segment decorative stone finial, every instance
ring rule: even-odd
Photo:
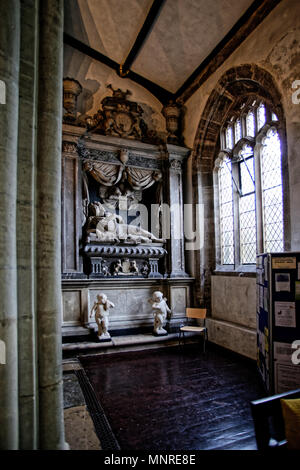
[[[167,141],[168,143],[177,144],[181,144],[183,139],[181,133],[181,121],[183,109],[182,105],[176,102],[169,101],[169,104],[164,106],[162,110],[162,113],[166,120],[166,126],[168,134]]]
[[[82,92],[82,87],[78,81],[74,79],[68,77],[63,79],[63,106],[66,111],[64,115],[64,121],[72,122],[76,121],[77,105],[77,99],[78,95]]]

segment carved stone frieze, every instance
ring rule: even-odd
[[[84,249],[84,253],[88,256],[100,256],[108,258],[112,257],[141,258],[143,259],[148,258],[161,258],[166,254],[166,250],[161,246],[152,245],[134,246],[130,246],[123,244],[113,245],[109,243],[106,244],[102,243],[92,243],[85,246]]]
[[[163,277],[159,270],[159,260],[163,258],[167,252],[162,246],[134,246],[102,244],[89,244],[84,247],[84,251],[86,259],[86,268],[91,278],[106,277],[150,277],[159,278]]]
[[[62,146],[62,151],[65,153],[77,153],[77,145],[75,143],[71,142],[63,141]]]
[[[102,150],[94,148],[87,148],[83,139],[80,139],[77,144],[77,151],[79,156],[84,160],[99,160],[103,162],[116,163],[120,164],[120,161],[128,166],[132,166],[151,169],[156,170],[161,169],[162,165],[161,161],[154,158],[151,158],[134,153],[127,150],[122,150],[114,152],[110,151]],[[126,162],[123,161],[125,154],[127,158]]]

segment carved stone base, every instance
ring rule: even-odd
[[[109,333],[107,331],[106,335],[104,332],[102,335],[99,336],[98,334],[98,338],[99,342],[109,342],[111,341],[111,337]]]
[[[167,253],[162,244],[158,244],[145,245],[141,244],[136,246],[125,244],[120,244],[116,245],[100,243],[89,244],[84,247],[85,261],[85,269],[90,278],[102,278],[106,277],[119,278],[162,278],[163,274],[159,270],[159,262]]]
[[[156,336],[167,336],[168,334],[168,332],[166,330],[162,329],[159,331],[153,332],[153,335]]]
[[[168,300],[168,304],[172,312],[171,319],[167,319],[164,329],[170,333],[177,332],[179,325],[183,323],[186,318],[186,307],[192,306],[194,301],[192,293],[193,278],[172,279],[168,278],[157,279],[153,278],[139,278],[104,277],[96,279],[74,280],[70,279],[62,281],[63,330],[66,343],[71,332],[78,331],[78,335],[84,338],[85,334],[92,336],[96,343],[98,328],[95,321],[91,321],[90,314],[93,305],[100,293],[105,293],[111,302],[115,303],[115,308],[111,309],[109,320],[109,331],[112,337],[116,335],[120,336],[123,330],[126,334],[146,333],[153,334],[154,327],[152,307],[148,299],[152,297],[154,291],[160,290]]]

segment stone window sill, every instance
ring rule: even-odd
[[[217,275],[243,277],[256,277],[256,265],[243,265],[235,267],[232,265],[224,266],[218,265],[212,274]]]

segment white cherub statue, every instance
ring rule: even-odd
[[[169,333],[163,328],[165,324],[167,318],[167,314],[171,312],[166,302],[167,299],[163,297],[163,293],[159,291],[155,291],[149,301],[152,305],[153,312],[154,318],[154,335],[165,335]]]
[[[97,297],[97,299],[94,304],[91,310],[90,317],[92,317],[94,311],[95,313],[95,320],[97,324],[98,328],[98,336],[99,340],[108,340],[111,338],[108,331],[109,321],[109,309],[114,307],[115,305],[107,299],[107,295],[101,292]]]

